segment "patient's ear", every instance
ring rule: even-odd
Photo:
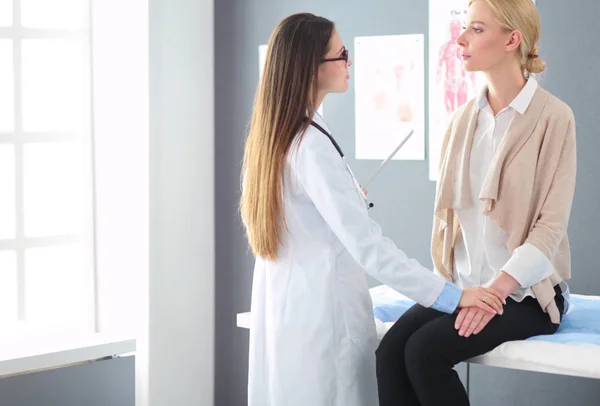
[[[522,33],[518,30],[513,30],[509,35],[508,39],[506,43],[505,49],[507,52],[511,52],[519,49],[522,39]]]

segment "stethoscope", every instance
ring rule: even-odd
[[[313,120],[311,120],[311,125],[328,137],[331,142],[336,149],[340,156],[344,162],[354,181],[368,209],[375,207],[373,203],[369,202],[364,192],[360,187],[353,173],[348,165],[345,160],[343,151],[331,134],[328,133],[323,127],[318,124]]]

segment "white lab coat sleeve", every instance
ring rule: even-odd
[[[460,299],[460,290],[452,285],[447,285],[445,280],[435,275],[416,260],[410,258],[389,239],[383,236],[380,226],[370,218],[364,201],[356,184],[345,163],[326,136],[307,131],[298,149],[295,164],[297,180],[331,229],[356,262],[371,276],[426,307],[432,307],[444,290],[447,299],[449,291],[453,292],[451,303],[445,302],[439,309],[451,314]]]

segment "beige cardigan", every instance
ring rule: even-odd
[[[563,102],[538,86],[529,107],[523,115],[516,113],[493,158],[479,197],[485,204],[484,214],[494,220],[508,235],[507,249],[511,252],[524,243],[532,244],[548,257],[555,269],[551,276],[531,287],[542,309],[549,314],[553,323],[560,323],[560,315],[554,300],[554,286],[570,278],[570,251],[567,229],[575,187],[576,163],[575,121],[571,109]],[[431,250],[435,271],[447,280],[453,280],[453,249],[460,228],[455,209],[467,207],[473,203],[470,199],[469,165],[471,148],[476,127],[479,110],[475,98],[456,110],[446,133],[442,146],[435,204]]]

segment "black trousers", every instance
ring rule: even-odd
[[[548,314],[544,313],[536,299],[527,296],[521,303],[508,298],[503,315],[494,317],[479,334],[467,338],[459,336],[454,326],[457,314],[447,314],[416,304],[403,314],[383,338],[376,352],[378,388],[380,406],[435,406],[446,405],[459,406],[470,405],[466,391],[453,367],[457,364],[475,356],[483,354],[508,341],[521,340],[537,335],[553,334],[560,326],[552,323]],[[557,285],[555,301],[562,315],[564,308],[564,301],[559,287]]]

